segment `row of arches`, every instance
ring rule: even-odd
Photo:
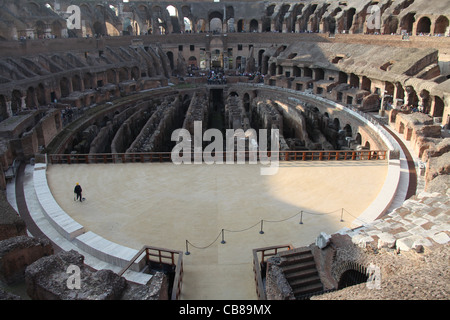
[[[325,133],[332,140],[332,143],[336,149],[344,148],[356,148],[358,145],[365,149],[369,150],[376,145],[372,137],[364,131],[360,130],[360,126],[348,121],[348,116],[339,112],[331,114],[326,109],[321,112],[318,107],[311,107],[306,105],[299,108],[313,121],[311,122],[315,122],[321,132]],[[258,93],[254,91],[243,91],[232,89],[228,95],[240,99],[243,107],[252,122],[254,103],[258,97]],[[299,132],[295,132],[299,129],[285,124],[283,127],[283,132],[284,138],[294,138],[304,136]],[[332,136],[326,133],[328,128],[338,134]],[[273,101],[270,99],[263,99],[267,101]],[[251,127],[256,127],[253,122]]]
[[[449,18],[443,15],[435,16],[418,16],[416,21],[416,13],[412,12],[403,16],[399,22],[399,17],[391,16],[387,18],[384,24],[383,30],[385,34],[400,33],[401,31],[405,31],[409,34],[418,35],[422,34],[441,35],[448,34],[449,30]]]
[[[371,103],[378,103],[377,107],[399,107],[403,106],[409,108],[410,110],[422,112],[438,118],[443,117],[445,104],[442,96],[432,94],[427,89],[417,88],[416,84],[375,80],[365,75],[360,75],[353,73],[347,73],[342,71],[336,72],[320,68],[312,68],[305,66],[294,66],[288,71],[275,62],[271,62],[268,66],[268,59],[263,59],[263,63],[262,70],[267,70],[268,78],[276,76],[294,77],[293,83],[296,78],[300,78],[306,83],[297,85],[294,89],[302,91],[311,90],[317,94],[324,94],[333,100],[353,105],[363,103],[363,98],[369,95],[378,95],[378,99],[373,99]],[[329,92],[324,92],[322,87],[316,84],[322,80],[328,80],[332,78],[335,84]],[[345,96],[345,90],[351,90],[355,89],[360,90],[362,96],[358,97],[353,95]],[[347,87],[339,86],[342,84],[347,84]]]
[[[75,92],[83,92],[87,90],[95,90],[108,84],[117,85],[122,82],[133,80],[139,80],[141,77],[141,70],[136,66],[131,67],[112,68],[105,71],[97,73],[87,72],[79,74],[75,74],[71,76],[65,75],[52,84],[40,82],[35,85],[31,85],[25,90],[16,89],[12,90],[10,96],[0,95],[0,121],[12,116],[19,114],[22,110],[35,109],[39,106],[44,106],[68,97]]]
[[[330,4],[284,4],[280,5],[270,4],[266,7],[261,6],[256,8],[254,16],[248,18],[235,16],[235,8],[229,5],[218,9],[211,8],[203,15],[195,15],[196,10],[195,5],[171,4],[166,5],[128,2],[123,4],[85,3],[79,4],[86,25],[83,26],[85,34],[117,36],[123,34],[152,34],[218,32],[314,32],[347,33],[360,33],[367,32],[366,18],[367,14],[365,6],[359,13],[354,7],[347,8],[343,6],[339,6],[329,11]],[[403,32],[418,34],[449,34],[449,18],[444,15],[419,15],[414,12],[409,12],[401,17],[399,9],[381,20],[381,29],[377,31],[387,34],[395,34]],[[42,37],[51,33],[58,36],[74,36],[82,31],[66,30],[65,21],[59,17],[54,4],[48,3],[42,6],[35,3],[30,3],[34,12],[45,8],[54,12],[53,22],[47,23],[43,20],[35,21],[34,27],[36,37]]]

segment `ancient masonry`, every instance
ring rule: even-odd
[[[279,129],[281,151],[324,151],[387,150],[388,160],[397,160],[404,151],[410,183],[407,197],[387,214],[353,229],[344,229],[332,235],[320,234],[310,246],[281,253],[268,260],[265,291],[268,299],[336,299],[448,299],[448,270],[450,158],[450,6],[443,0],[361,0],[273,1],[119,1],[78,1],[74,11],[69,10],[72,0],[0,1],[0,282],[26,281],[30,298],[38,299],[168,299],[168,279],[163,273],[155,272],[147,284],[137,285],[112,272],[86,270],[85,288],[76,295],[52,284],[70,263],[86,269],[84,258],[76,252],[64,252],[45,239],[38,239],[39,230],[32,230],[32,224],[19,215],[26,208],[19,206],[16,213],[4,195],[11,190],[10,180],[21,181],[25,164],[30,164],[51,161],[69,162],[78,159],[88,162],[100,155],[112,162],[121,162],[137,154],[168,153],[174,145],[170,135],[176,128],[185,128],[193,135],[194,121],[201,121],[203,130],[219,124],[222,129]],[[384,276],[381,290],[368,289],[366,283],[373,264]],[[71,28],[66,20],[74,12],[79,23],[80,28]],[[0,290],[0,299],[18,299]],[[408,143],[413,153],[401,148],[402,140]],[[359,285],[350,280],[362,277]]]

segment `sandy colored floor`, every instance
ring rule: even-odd
[[[184,255],[185,270],[182,295],[182,299],[256,299],[255,287],[252,268],[252,249],[274,245],[291,244],[295,247],[312,244],[321,231],[332,233],[344,227],[348,227],[354,219],[366,209],[379,193],[387,174],[387,163],[383,161],[371,162],[367,161],[349,162],[294,162],[280,163],[278,174],[271,176],[260,176],[260,165],[206,165],[143,164],[53,165],[47,169],[49,185],[55,198],[63,209],[86,228],[112,241],[137,249],[148,245],[186,251],[186,239],[190,255]],[[73,191],[76,181],[81,184],[86,202],[74,202]],[[223,228],[226,244],[221,244],[221,232]],[[344,222],[339,221],[344,207]],[[259,234],[262,219],[264,234]],[[303,213],[303,224],[299,224],[302,209]]]

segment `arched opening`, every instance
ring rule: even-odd
[[[440,97],[436,96],[434,98],[434,103],[435,103],[433,112],[432,116],[435,117],[441,117],[443,116],[444,108],[444,103],[442,99]]]
[[[415,21],[415,13],[411,13],[413,12],[406,14],[401,21],[401,29],[402,33],[404,31],[408,33],[411,33],[413,28],[413,25]]]
[[[129,80],[128,69],[124,68],[120,68],[119,71],[119,82],[123,82]]]
[[[61,37],[62,35],[62,29],[63,31],[62,24],[58,21],[54,21],[51,26],[52,32],[53,35],[57,37]]]
[[[390,16],[385,20],[384,25],[384,31],[383,29],[384,34],[393,34],[397,33],[398,25],[398,18],[393,16]]]
[[[407,88],[408,96],[408,102],[409,106],[413,107],[418,107],[418,102],[419,100],[416,92],[413,87],[409,87]]]
[[[259,30],[258,31],[259,26],[258,21],[254,19],[253,18],[250,22],[250,32],[258,32]]]
[[[223,66],[223,56],[221,50],[217,49],[213,49],[211,53],[211,66],[214,68],[222,68]]]
[[[439,16],[435,23],[435,24],[434,34],[445,34],[449,26],[449,21],[447,17],[443,16]]]
[[[124,19],[123,26],[123,35],[132,35],[133,33],[133,29],[130,18],[128,18],[128,17]],[[95,30],[94,33],[96,33]]]
[[[80,76],[76,75],[75,74],[72,78],[72,85],[73,91],[82,91],[82,85]]]
[[[70,95],[70,84],[68,79],[64,77],[60,80],[60,88],[61,96],[62,98],[66,97]]]
[[[244,22],[242,19],[238,21],[237,26],[237,32],[243,32],[244,30]]]
[[[336,21],[334,17],[327,17],[323,19],[323,31],[325,32],[329,32],[330,34],[334,34],[336,30]]]
[[[88,73],[84,75],[83,80],[84,88],[87,89],[93,89],[94,86],[93,81],[93,77],[91,73]]]
[[[206,21],[203,19],[199,19],[197,22],[197,31],[198,33],[202,33],[206,32]]]
[[[352,128],[350,124],[346,124],[344,128],[346,138],[347,137],[352,137]]]
[[[214,32],[215,33],[221,33],[222,31],[222,20],[220,18],[216,17],[210,20],[210,31]]]
[[[243,99],[243,105],[245,109],[245,110],[248,114],[250,110],[250,98],[248,93],[245,93]]]
[[[355,88],[359,88],[359,77],[353,73],[351,73],[350,76],[350,83],[349,83],[351,87]]]
[[[107,82],[111,84],[115,84],[116,82],[116,71],[111,69],[110,69],[106,71],[107,78]]]
[[[418,107],[422,110],[419,111],[421,111],[428,114],[430,112],[431,102],[429,91],[425,90],[420,91],[421,105]]]
[[[369,277],[365,274],[359,271],[352,269],[346,271],[342,274],[338,283],[338,290],[344,289],[344,288],[355,285],[367,282],[368,278]]]
[[[265,51],[266,50],[259,50],[258,53],[258,71],[261,72],[262,70],[263,58]]]
[[[405,126],[403,122],[400,122],[399,128],[398,132],[401,134],[403,134],[405,129]]]
[[[360,133],[358,132],[356,135],[355,140],[358,145],[361,145],[362,143],[362,138]]]
[[[369,91],[370,93],[371,89],[371,80],[365,76],[362,77],[361,85],[361,89],[364,90]]]
[[[6,120],[5,119],[9,117],[7,110],[6,98],[2,95],[0,95],[0,121]]]
[[[134,66],[131,70],[131,78],[134,80],[136,80],[140,79],[141,76],[140,71],[138,67]]]
[[[271,30],[271,19],[268,17],[264,17],[262,20],[262,32],[270,32]]]
[[[350,8],[346,13],[346,22],[345,29],[347,32],[350,31],[351,28],[353,24],[353,20],[356,10],[355,8]]]
[[[184,28],[185,32],[190,33],[193,31],[192,26],[192,22],[189,18],[185,17],[183,18],[184,24]]]
[[[370,142],[368,141],[366,141],[365,146],[364,144],[365,149],[370,150],[371,150]]]
[[[325,74],[323,69],[319,68],[315,68],[317,69],[314,69],[314,80],[318,81],[320,80],[324,80],[324,74]]]
[[[172,5],[168,5],[170,6],[166,6],[168,7],[166,8],[168,12],[171,17],[178,17],[178,10]]]
[[[276,63],[272,62],[270,65],[269,72],[270,75],[272,76],[276,75]]]
[[[340,122],[338,118],[334,118],[333,121],[333,126],[335,130],[339,131],[340,129]]]
[[[41,106],[46,104],[46,100],[44,84],[40,83],[37,88],[36,92],[38,104],[41,105]]]
[[[312,69],[308,67],[305,67],[304,70],[304,77],[307,77],[312,78]]]
[[[33,108],[37,107],[36,104],[37,103],[36,99],[35,88],[33,87],[29,87],[27,91],[26,100],[25,100],[27,109],[28,108]]]
[[[191,56],[190,58],[189,56],[188,62],[188,66],[192,68],[191,69],[197,68],[198,64],[197,66],[197,58],[195,56]]]
[[[95,37],[96,36],[101,36],[105,34],[105,29],[103,24],[98,21],[97,21],[93,24],[92,29]]]
[[[39,20],[39,21],[36,22],[35,27],[35,31],[37,38],[41,39],[44,38],[45,34],[46,27],[45,23]]]
[[[431,20],[427,17],[421,17],[417,24],[417,29],[416,33],[419,34],[429,34],[430,32],[431,24]]]
[[[11,104],[11,108],[13,115],[17,115],[20,111],[21,110],[22,98],[21,100],[22,95],[20,91],[16,90],[13,90],[12,95]]]
[[[348,77],[347,73],[340,71],[339,74],[338,79],[339,77],[339,83],[347,83],[348,79]]]
[[[169,60],[170,67],[173,71],[174,67],[174,56],[172,52],[170,51],[169,50],[166,54]]]

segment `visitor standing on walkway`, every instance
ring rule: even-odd
[[[76,200],[78,200],[79,199],[81,203],[82,201],[82,189],[80,185],[78,184],[80,183],[76,183],[76,185],[74,189],[74,193],[76,194]]]

